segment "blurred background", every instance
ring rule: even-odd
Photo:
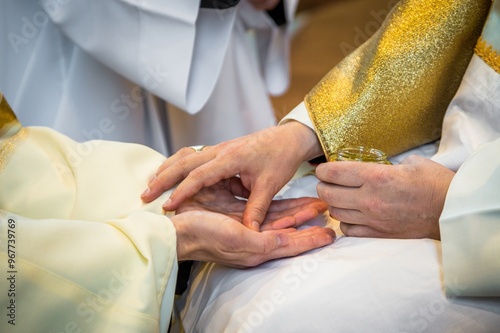
[[[373,34],[380,25],[392,6],[397,2],[393,0],[300,0],[296,20],[293,28],[297,30],[292,40],[291,53],[291,85],[284,95],[271,98],[276,115],[279,120],[301,102],[310,89],[336,64]]]

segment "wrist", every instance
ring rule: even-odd
[[[185,240],[186,231],[184,227],[183,218],[182,214],[171,217],[171,221],[176,231],[176,244],[177,260],[182,261],[189,260],[188,249],[187,243]]]
[[[298,121],[294,120],[289,120],[285,123],[280,125],[283,131],[289,133],[290,142],[294,145],[295,150],[300,156],[302,161],[307,161],[317,157],[323,155],[323,151],[321,145],[317,136],[314,130]]]

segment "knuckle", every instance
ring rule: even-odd
[[[179,149],[177,153],[175,153],[182,156],[186,156],[192,153],[193,153],[193,149],[189,147],[184,147],[180,149]]]
[[[333,197],[332,199],[333,192],[328,189],[328,185],[322,182],[321,182],[317,184],[317,191],[319,198],[326,202],[332,202]]]
[[[186,157],[182,157],[178,159],[176,163],[176,167],[181,170],[185,170],[187,166],[187,159]]]
[[[201,168],[197,168],[192,170],[188,173],[188,176],[193,179],[202,179],[205,174]]]
[[[334,169],[338,165],[336,165],[332,163],[321,163],[316,169],[316,174],[318,178],[325,181],[330,180],[328,181],[333,181],[335,177],[336,173]]]

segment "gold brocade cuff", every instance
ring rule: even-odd
[[[500,53],[498,52],[489,44],[481,37],[480,37],[476,45],[475,49],[475,53],[487,64],[498,73],[500,74]]]
[[[369,146],[383,150],[390,156],[439,138],[444,114],[461,81],[469,62],[491,4],[491,0],[405,0],[396,5],[375,35],[341,62],[320,81],[305,98],[305,103],[327,158],[331,159],[337,149],[346,146]]]

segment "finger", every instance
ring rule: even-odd
[[[201,151],[197,151],[192,147],[184,147],[179,150],[173,155],[171,156],[157,169],[156,174],[157,175],[161,173],[164,170],[175,164],[181,159],[193,154],[198,154],[202,152],[205,153],[210,149],[210,146],[203,146],[202,150]]]
[[[383,167],[389,167],[386,165],[381,165],[373,163],[366,163],[346,161],[340,162],[329,162],[320,164],[316,169],[316,175],[321,181],[329,183],[351,187],[361,187],[366,181],[367,176]]]
[[[255,233],[253,244],[249,247],[247,247],[245,252],[237,252],[231,260],[234,264],[246,267],[250,267],[258,265],[269,260],[285,257],[295,256],[301,253],[320,247],[331,244],[335,238],[335,232],[329,228],[312,227],[305,230],[299,231],[270,231]]]
[[[191,171],[172,193],[169,199],[164,203],[163,208],[168,211],[171,211],[176,209],[187,199],[194,195],[203,188],[214,185],[222,180],[235,177],[237,172],[233,172],[224,165],[220,165],[218,161],[212,160],[204,164]]]
[[[252,230],[258,231],[265,218],[273,198],[278,192],[264,186],[256,185],[251,191],[243,216],[243,224]]]
[[[322,182],[317,183],[317,189],[318,197],[328,204],[330,206],[346,209],[356,209],[360,204],[360,200],[364,199],[363,194],[363,188],[349,187],[328,183]]]
[[[161,172],[159,172],[149,181],[147,189],[141,194],[141,197],[144,202],[150,202],[158,197],[165,191],[174,187],[177,183],[181,181],[193,170],[211,160],[213,158],[208,154],[196,153],[190,148],[183,148],[181,151],[163,163]]]
[[[176,163],[181,159],[185,157],[194,153],[196,152],[191,148],[189,147],[184,147],[179,150],[173,155],[168,158],[167,159],[156,171],[156,175],[158,175],[164,170],[168,168]]]
[[[289,243],[285,246],[277,248],[267,256],[266,260],[275,259],[285,257],[295,256],[301,253],[331,244],[335,239],[335,233],[331,228],[311,227],[288,235],[290,238]]]
[[[266,261],[279,258],[293,256],[320,247],[330,244],[335,240],[335,232],[329,228],[312,227],[301,231],[293,229],[277,230],[262,232],[256,232],[246,229],[253,234],[251,237],[242,237],[239,242],[235,251],[230,251],[225,254],[225,258],[221,262],[224,264],[239,267],[250,267],[258,265]]]
[[[290,216],[294,216],[298,217],[302,216],[300,212],[311,209],[317,212],[317,213],[327,211],[328,206],[325,202],[317,198],[303,197],[302,198],[298,198],[278,200],[274,200],[272,201],[265,219],[263,224],[286,217]]]
[[[246,257],[250,257],[254,255],[261,255],[270,253],[277,248],[288,245],[290,237],[289,235],[295,233],[296,229],[288,229],[276,231],[264,232],[254,231],[242,226],[243,231],[225,243],[225,255],[233,260],[246,260]]]
[[[260,228],[261,231],[275,230],[282,229],[290,228],[295,226],[297,222],[293,216],[287,216],[270,222],[264,221]]]
[[[244,187],[239,177],[233,177],[226,180],[230,191],[235,196],[243,198],[248,198],[249,194],[250,196],[250,191]]]
[[[262,224],[261,229],[262,231],[267,230],[272,230],[288,228],[292,227],[296,228],[315,218],[322,213],[325,212],[328,207],[325,202],[320,201],[309,205],[289,215],[277,219],[271,218],[266,218],[266,221]]]
[[[357,210],[351,209],[345,209],[329,206],[328,210],[330,215],[333,219],[347,223],[359,225],[367,225],[368,223],[367,217],[361,212]]]
[[[299,198],[295,198],[275,200],[272,201],[268,211],[269,214],[273,213],[277,213],[294,211],[299,210],[304,207],[317,204],[322,206],[323,202],[317,198],[313,197],[301,197]]]
[[[345,236],[352,237],[356,237],[377,238],[393,238],[389,234],[381,232],[365,225],[359,225],[342,222],[340,224],[340,228],[342,232]]]

